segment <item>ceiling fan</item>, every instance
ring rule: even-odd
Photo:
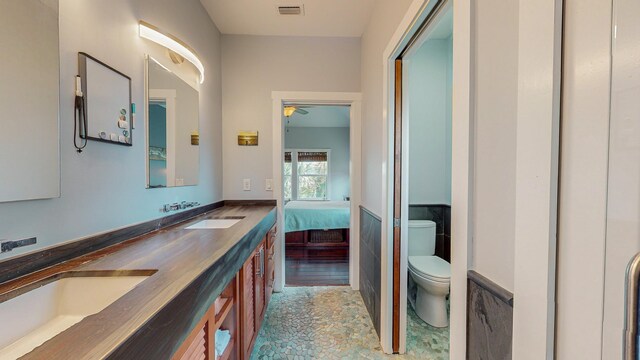
[[[309,112],[303,109],[308,108],[312,107],[311,106],[307,106],[301,105],[303,106],[286,105],[288,106],[285,106],[283,111],[286,118],[290,117],[295,113],[297,113],[303,115],[307,115]]]

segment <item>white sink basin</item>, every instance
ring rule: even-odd
[[[214,219],[204,220],[185,228],[188,229],[222,229],[229,228],[237,223],[242,219],[236,218],[231,219]]]
[[[8,300],[0,304],[0,359],[15,359],[28,353],[45,342],[88,316],[99,312],[131,290],[149,276],[123,276],[89,277],[82,276],[62,278]]]

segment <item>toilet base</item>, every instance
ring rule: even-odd
[[[440,328],[449,326],[446,301],[446,295],[434,295],[426,291],[418,286],[415,307],[416,314],[425,322],[432,326]]]

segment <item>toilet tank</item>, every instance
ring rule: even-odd
[[[435,248],[436,226],[435,222],[428,220],[409,220],[408,223],[409,228],[408,231],[408,240],[409,244],[408,251],[408,256],[430,256],[435,254]]]

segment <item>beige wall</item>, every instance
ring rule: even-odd
[[[210,203],[222,199],[221,116],[220,34],[198,0],[122,0],[104,1],[60,0],[60,55],[61,59],[60,132],[61,146],[61,197],[56,199],[19,202],[0,204],[0,239],[12,239],[36,236],[39,244],[0,255],[1,259],[44,247],[163,216],[159,210],[163,204],[184,200]],[[182,39],[197,51],[205,67],[207,76],[200,93],[200,173],[198,186],[165,189],[145,189],[144,73],[144,54],[153,51],[154,45],[138,37],[137,24],[142,19],[158,26]],[[133,132],[133,148],[90,141],[83,154],[77,154],[72,143],[74,77],[77,73],[77,54],[81,50],[132,77],[132,101],[137,104],[136,128]]]
[[[385,64],[383,53],[395,31],[412,1],[408,0],[377,0],[371,19],[362,37],[361,88],[363,96],[362,149],[362,205],[379,216],[383,216],[382,203],[383,150],[382,146],[383,136],[383,129],[386,125],[383,110],[383,91],[383,68]]]
[[[516,170],[516,131],[518,76],[518,7],[516,1],[484,0],[476,3],[474,18],[475,28],[472,28],[472,40],[475,44],[474,82],[475,110],[475,135],[473,201],[472,217],[473,236],[471,268],[508,290],[513,291],[514,287],[515,200]]]
[[[360,38],[321,38],[250,36],[240,35],[224,35],[222,39],[223,107],[224,195],[225,199],[273,199],[273,192],[265,190],[265,179],[273,179],[272,148],[272,91],[358,92],[360,88]],[[237,146],[237,134],[239,130],[259,131],[259,147]],[[241,181],[246,178],[251,179],[252,191],[243,191]]]

